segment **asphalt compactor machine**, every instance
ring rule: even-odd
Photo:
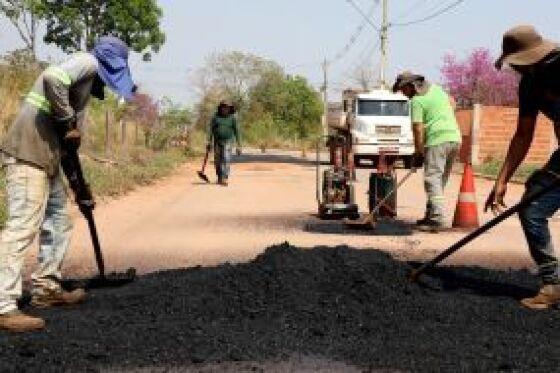
[[[411,130],[409,101],[403,96],[382,91],[363,93],[352,91],[345,91],[343,95],[343,112],[332,114],[329,123],[329,135],[322,138],[317,147],[316,162],[316,195],[318,206],[318,214],[321,220],[345,220],[346,224],[355,228],[374,228],[377,219],[392,220],[397,216],[397,191],[415,171],[412,166],[413,140]],[[355,193],[356,169],[370,169],[368,195],[368,213],[361,219]],[[397,180],[397,168],[410,169],[408,173],[401,181]]]

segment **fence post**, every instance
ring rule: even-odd
[[[126,131],[126,127],[127,127],[125,118],[122,118],[121,121],[121,143],[123,146],[126,145],[127,136]]]
[[[107,107],[105,114],[105,141],[104,139],[105,155],[107,157],[109,157],[110,149],[110,116],[109,110]]]
[[[473,115],[471,129],[471,145],[470,158],[471,164],[476,166],[480,164],[479,154],[480,150],[479,138],[480,128],[483,106],[480,104],[474,104],[473,109]]]

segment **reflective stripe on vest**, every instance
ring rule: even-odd
[[[60,68],[55,66],[50,66],[44,73],[52,76],[56,78],[66,86],[70,86],[71,82],[71,79],[69,75],[64,70]]]
[[[50,104],[46,97],[35,92],[30,92],[26,97],[25,101],[38,109],[48,113],[51,111]]]

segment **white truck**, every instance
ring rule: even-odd
[[[414,144],[412,128],[410,103],[407,97],[399,93],[393,93],[387,90],[379,89],[368,92],[351,90],[344,90],[343,95],[342,113],[339,112],[338,118],[333,112],[330,117],[330,125],[331,129],[343,130],[351,135],[352,143],[352,151],[354,158],[354,166],[359,167],[376,168],[379,163],[380,154],[383,154],[394,162],[402,162],[405,168],[411,168],[414,149]]]

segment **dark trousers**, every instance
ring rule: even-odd
[[[228,179],[230,174],[230,167],[232,155],[232,147],[230,143],[220,143],[216,142],[214,145],[214,162],[218,179]]]

